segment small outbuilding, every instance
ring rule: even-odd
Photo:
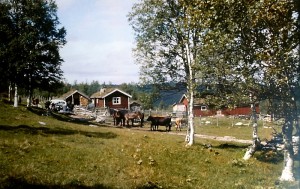
[[[90,98],[85,94],[77,90],[70,90],[70,91],[62,95],[59,99],[65,100],[69,105],[70,102],[70,104],[82,106],[87,106],[89,104]]]
[[[142,110],[142,106],[141,103],[137,102],[138,101],[134,101],[130,103],[130,110],[135,111],[141,111]]]

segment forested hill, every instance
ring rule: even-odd
[[[184,93],[185,95],[185,90],[180,90],[172,89],[174,90],[170,90],[166,91],[167,90],[160,91],[160,95],[154,103],[154,106],[160,106],[162,105],[169,106],[175,103],[178,103],[181,98]]]

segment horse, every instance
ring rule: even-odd
[[[114,109],[107,107],[107,109],[111,117],[112,116],[113,117],[114,125],[117,125],[116,112],[119,110],[115,109]]]
[[[124,114],[129,110],[121,110],[110,108],[108,108],[108,109],[111,117],[112,115],[113,119],[114,125],[119,125],[121,122],[121,126],[124,126],[125,125],[125,121]]]
[[[111,116],[113,116],[114,124],[114,125],[118,125],[120,124],[121,126],[125,126],[125,119],[124,115],[127,113],[128,113],[129,110],[125,109],[117,110],[119,109],[111,109],[110,107],[109,111]]]
[[[144,113],[143,113],[139,111],[134,111],[136,112],[127,112],[124,116],[127,123],[127,126],[129,126],[129,120],[131,120],[132,124],[133,127],[133,123],[135,119],[140,119],[141,123],[140,127],[143,127],[144,117]]]

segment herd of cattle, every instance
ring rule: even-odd
[[[126,123],[128,127],[130,122],[133,127],[135,119],[140,121],[140,127],[143,127],[144,121],[144,113],[143,113],[139,111],[132,112],[128,110],[124,109],[120,110],[116,109],[109,109],[110,114],[113,118],[114,122],[114,125],[126,126]],[[160,126],[164,126],[166,127],[166,131],[171,131],[172,123],[174,121],[176,130],[180,130],[181,131],[182,124],[183,122],[183,118],[173,118],[170,116],[151,116],[151,115],[145,120],[151,122],[150,130],[153,131],[158,130],[159,125]]]

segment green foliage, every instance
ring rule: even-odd
[[[297,49],[299,45],[299,14],[294,14],[299,11],[298,4],[287,1],[180,1],[162,1],[144,0],[134,6],[129,16],[129,20],[136,34],[137,46],[135,50],[137,61],[141,65],[143,78],[154,83],[163,83],[169,80],[186,82],[191,88],[191,83],[210,86],[213,90],[212,95],[207,96],[214,107],[221,107],[230,104],[232,106],[237,105],[251,94],[258,100],[279,98],[277,91],[284,91],[283,95],[294,93],[291,89],[298,86],[299,65],[299,54]],[[194,61],[192,65],[193,73],[188,70],[188,56]],[[194,78],[190,82],[188,77],[192,74]]]
[[[64,28],[59,28],[59,22],[56,13],[57,7],[54,1],[38,1],[24,0],[20,1],[10,0],[5,0],[0,2],[1,9],[1,19],[2,19],[0,31],[4,37],[0,42],[1,60],[3,60],[6,69],[1,71],[6,77],[5,77],[4,81],[8,81],[25,89],[31,95],[34,89],[38,88],[46,90],[54,88],[62,79],[62,71],[60,67],[63,60],[61,58],[59,54],[59,48],[66,43],[65,38],[66,32]]]

